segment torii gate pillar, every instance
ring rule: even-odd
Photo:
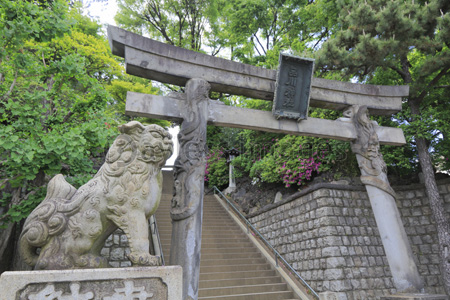
[[[208,110],[210,84],[204,79],[192,79],[187,82],[185,94],[180,94],[180,98],[185,96],[184,106],[181,110],[183,119],[178,137],[180,148],[179,155],[175,162],[174,177],[174,194],[171,205],[172,231],[172,238],[169,264],[183,266],[183,300],[198,300],[198,292],[200,268],[200,261],[202,226],[204,183],[204,177],[206,161],[206,138]]]
[[[367,107],[355,105],[344,112],[344,117],[338,120],[353,123],[357,133],[357,138],[351,142],[351,147],[356,156],[361,173],[361,180],[365,187],[369,197],[380,235],[386,254],[396,289],[401,292],[421,292],[424,286],[423,281],[419,274],[414,260],[414,256],[395,201],[396,196],[394,191],[391,187],[387,177],[387,167],[379,150],[379,139],[375,129],[376,123],[369,119]]]

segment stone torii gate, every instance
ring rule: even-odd
[[[344,111],[344,117],[334,121],[330,120],[311,118],[298,122],[294,120],[277,119],[269,112],[227,106],[208,98],[210,90],[260,99],[273,100],[276,80],[276,71],[243,64],[214,57],[161,43],[109,25],[108,36],[113,54],[124,57],[128,74],[186,87],[184,94],[172,94],[167,97],[127,92],[126,114],[182,122],[179,137],[180,153],[175,163],[174,178],[175,185],[171,211],[173,225],[170,264],[183,266],[183,300],[198,299],[203,200],[203,182],[206,157],[206,124],[289,134],[321,137],[349,141],[357,158],[362,174],[361,178],[366,187],[394,281],[396,289],[400,292],[419,292],[423,287],[395,201],[395,194],[387,181],[386,166],[378,150],[380,144],[401,146],[406,143],[402,129],[378,126],[368,118],[368,113],[379,115],[389,115],[401,110],[401,99],[409,93],[408,86],[377,86],[356,84],[313,78],[310,99],[311,106]]]

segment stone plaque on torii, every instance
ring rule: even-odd
[[[311,79],[310,106],[344,111],[344,117],[334,120],[310,118],[301,121],[275,118],[270,112],[227,106],[208,98],[210,90],[265,100],[273,100],[276,82],[276,71],[253,66],[218,58],[158,42],[109,25],[108,36],[113,54],[124,57],[128,74],[185,87],[185,93],[160,96],[127,92],[126,114],[182,122],[179,136],[180,152],[175,164],[174,175],[174,196],[172,200],[171,216],[173,224],[170,264],[183,266],[183,300],[198,299],[198,284],[200,265],[201,232],[203,201],[203,182],[206,159],[206,124],[297,135],[303,135],[351,141],[353,151],[357,156],[362,181],[366,187],[394,281],[396,289],[400,292],[419,292],[423,287],[395,201],[395,194],[389,184],[386,174],[386,166],[379,151],[379,144],[402,146],[406,143],[402,129],[379,126],[368,118],[368,113],[376,115],[389,115],[401,110],[402,97],[408,96],[409,86],[380,86],[356,84],[315,78]]]

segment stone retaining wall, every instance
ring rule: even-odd
[[[363,187],[347,186],[340,186],[329,184],[319,184],[277,204],[273,204],[251,215],[249,219],[264,236],[317,292],[331,291],[338,293],[340,299],[376,299],[396,292],[390,271],[368,197]],[[397,204],[416,258],[419,271],[424,280],[427,293],[444,293],[440,275],[437,234],[428,201],[422,185],[395,188],[398,196]],[[450,213],[450,180],[439,182],[439,189],[446,202],[447,213]]]

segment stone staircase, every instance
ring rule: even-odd
[[[246,235],[212,195],[206,195],[204,199],[204,207],[202,237],[200,277],[199,288],[199,299],[250,300],[298,299],[282,279],[266,260]],[[159,208],[156,215],[165,261],[168,265],[170,253],[171,233],[172,226],[169,213],[171,194],[165,189]]]

